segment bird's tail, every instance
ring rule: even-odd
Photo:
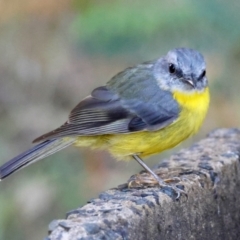
[[[0,167],[0,181],[8,176],[32,163],[33,163],[55,153],[68,146],[74,143],[76,139],[74,138],[63,138],[59,139],[47,140],[41,143],[26,151],[12,159],[7,162]]]

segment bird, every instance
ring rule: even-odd
[[[146,62],[127,68],[113,77],[104,85],[96,88],[71,111],[67,120],[63,125],[37,138],[33,141],[36,145],[5,163],[0,168],[0,180],[33,163],[47,157],[71,145],[88,147],[109,151],[117,160],[136,160],[158,183],[161,188],[167,185],[154,171],[149,168],[143,159],[152,155],[157,154],[174,147],[186,139],[198,132],[205,118],[209,106],[210,96],[206,71],[206,64],[203,55],[196,50],[188,48],[174,48],[158,59]],[[179,194],[185,192],[174,186],[170,186]]]

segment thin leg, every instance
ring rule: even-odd
[[[158,176],[157,175],[157,174],[152,171],[144,162],[138,155],[133,155],[133,157],[144,169],[148,172],[156,179],[160,186],[166,186],[165,182]]]
[[[165,187],[167,186],[173,189],[177,194],[176,200],[177,199],[180,197],[181,193],[185,194],[187,196],[186,192],[176,187],[167,185],[159,176],[150,169],[138,155],[135,154],[131,156],[147,171],[155,178],[161,187]]]

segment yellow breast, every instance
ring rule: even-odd
[[[188,126],[192,128],[193,131],[192,134],[196,133],[199,129],[202,124],[202,123],[205,118],[209,105],[210,97],[209,92],[209,88],[206,88],[205,90],[201,92],[187,93],[178,92],[178,91],[174,92],[173,96],[179,104],[180,105],[182,109],[179,120],[188,122]]]
[[[128,160],[132,154],[137,154],[141,157],[146,157],[163,151],[171,148],[177,145],[190,136],[196,133],[200,127],[204,119],[208,109],[209,101],[209,90],[205,89],[203,92],[186,94],[179,92],[174,92],[173,96],[179,104],[181,110],[177,120],[168,126],[157,131],[145,131],[126,134],[105,135],[88,137],[79,137],[78,146],[88,146],[90,145],[94,148],[102,148],[106,149],[115,157],[121,160]]]

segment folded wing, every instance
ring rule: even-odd
[[[86,136],[108,134],[124,134],[139,131],[154,131],[166,127],[177,119],[179,110],[177,104],[169,92],[163,91],[156,85],[156,81],[152,76],[148,67],[149,74],[141,74],[136,71],[142,71],[141,67],[135,69],[133,68],[127,69],[123,72],[117,75],[121,80],[120,82],[116,77],[109,81],[109,84],[95,89],[92,94],[80,102],[70,113],[68,121],[63,125],[55,130],[47,133],[33,141],[36,142],[70,136]],[[123,77],[127,75],[127,79]]]

